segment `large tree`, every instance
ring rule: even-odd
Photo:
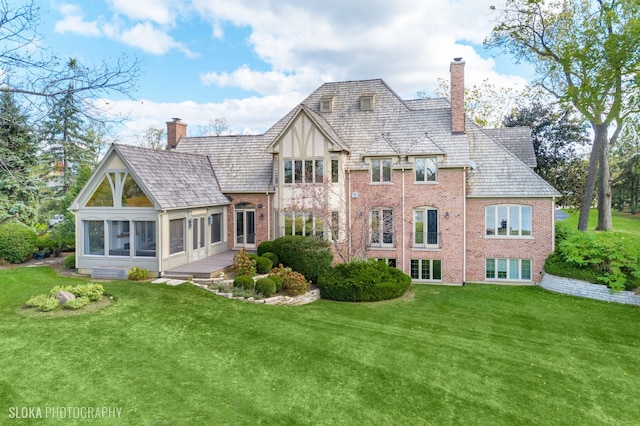
[[[584,184],[586,180],[586,170],[582,168],[583,162],[581,149],[589,142],[586,124],[571,108],[564,108],[557,103],[543,104],[537,100],[529,104],[515,107],[503,120],[503,125],[507,127],[520,126],[530,126],[537,166],[535,172],[557,189],[562,195],[558,201],[558,205],[569,206],[577,206],[584,191]]]
[[[11,93],[5,92],[0,95],[0,222],[9,218],[18,220],[29,225],[33,224],[36,218],[42,189],[41,181],[38,175],[39,160],[37,138],[30,125],[26,116],[15,101]]]
[[[611,180],[609,164],[609,149],[615,144],[628,116],[637,112],[640,92],[638,72],[640,67],[640,6],[637,0],[507,0],[505,6],[499,10],[497,24],[485,44],[513,54],[517,59],[527,61],[535,65],[539,84],[559,99],[570,102],[590,123],[594,136],[590,158],[587,182],[581,205],[578,229],[586,230],[594,190],[597,181],[598,193],[598,230],[611,230]]]

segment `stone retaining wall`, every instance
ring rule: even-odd
[[[235,297],[230,293],[226,293],[210,288],[208,284],[215,283],[222,283],[231,285],[233,280],[216,279],[206,280],[200,280],[196,279],[191,282],[195,285],[216,295],[227,298],[237,300],[241,300],[253,303],[276,305],[301,305],[311,303],[320,299],[320,291],[318,288],[311,290],[304,294],[299,296],[276,296],[264,299],[255,299],[252,297],[247,298],[243,297]]]
[[[605,286],[568,278],[560,277],[545,273],[540,283],[541,287],[551,291],[581,297],[611,302],[640,306],[640,296],[630,291],[622,291],[613,293]]]

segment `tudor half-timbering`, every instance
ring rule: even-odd
[[[212,235],[210,219],[215,212],[223,214],[221,242],[206,237],[201,257],[222,249],[255,248],[260,242],[291,234],[314,235],[334,240],[337,249],[352,256],[382,258],[411,275],[415,282],[538,282],[545,258],[553,250],[555,197],[559,194],[531,170],[536,165],[529,128],[482,129],[464,115],[464,61],[451,62],[451,102],[445,99],[403,100],[382,79],[323,84],[262,135],[186,137],[186,125],[177,119],[167,123],[170,151],[148,154],[149,161],[162,161],[162,173],[181,177],[185,160],[201,162],[205,175],[196,177],[194,168],[189,174],[198,184],[181,178],[162,182],[146,164],[147,156],[141,148],[114,146],[73,206],[78,218],[78,247],[91,243],[91,223],[109,240],[95,251],[83,252],[78,258],[79,269],[95,265],[148,265],[131,251],[139,247],[132,230],[143,226],[137,223],[155,221],[157,236],[156,268],[147,268],[161,273],[171,266],[197,259],[197,238],[191,221],[183,225],[185,244],[183,252],[172,251],[171,220],[202,218],[206,235]],[[133,206],[122,198],[128,176],[111,176],[111,170],[129,174],[149,202],[147,206]],[[116,254],[122,244],[111,230],[128,219],[129,257]],[[91,202],[107,183],[112,190],[114,206],[93,206]],[[162,198],[162,186],[171,191]]]

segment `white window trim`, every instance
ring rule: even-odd
[[[383,157],[381,158],[374,158],[370,160],[371,184],[378,185],[388,185],[393,183],[393,159],[390,157]],[[378,161],[380,162],[379,166],[379,170],[380,180],[376,182],[373,178],[374,174],[373,172],[374,168],[374,161]],[[389,161],[389,167],[390,171],[389,180],[385,181],[383,177],[384,175],[383,170],[384,172],[384,168],[383,161]]]
[[[485,206],[484,223],[484,238],[495,239],[534,239],[533,220],[533,207],[525,204],[496,204],[496,205]],[[507,221],[506,226],[507,230],[507,234],[503,235],[498,235],[498,208],[505,207],[507,208]],[[517,207],[518,209],[518,216],[519,226],[518,235],[511,235],[509,231],[510,227],[509,225],[510,217],[510,209]],[[522,208],[528,208],[531,210],[530,219],[530,235],[522,235],[523,228],[522,223]],[[487,209],[494,209],[494,228],[496,233],[492,235],[487,234]]]
[[[394,218],[395,214],[393,208],[381,207],[377,207],[372,209],[369,213],[369,247],[372,249],[383,249],[394,248],[395,246]],[[384,243],[384,211],[391,211],[391,235],[392,243]],[[372,240],[373,235],[372,222],[373,211],[379,212],[380,216],[381,223],[381,227],[378,231],[379,243],[373,243]]]
[[[429,278],[430,279],[415,278],[411,277],[413,282],[442,282],[443,268],[443,263],[441,259],[410,259],[409,268],[409,275],[411,276],[412,271],[411,266],[413,261],[418,261],[418,265],[419,267],[418,271],[420,276],[422,276],[422,266],[424,262],[430,262],[429,268],[430,276],[433,277],[433,270],[434,272],[433,263],[435,261],[440,261],[440,272],[441,276],[439,279]]]
[[[283,173],[282,181],[284,185],[292,185],[309,184],[313,183],[318,184],[323,183],[327,176],[326,170],[327,170],[324,158],[320,157],[306,157],[304,158],[289,158],[283,159],[282,167]],[[312,175],[311,182],[306,181],[305,176],[305,161],[311,161],[312,165]],[[295,177],[295,161],[302,161],[301,182],[296,182]],[[316,162],[318,161],[322,162],[322,167],[323,171],[322,176],[322,181],[318,182],[316,178]],[[286,176],[285,171],[287,162],[291,162],[291,182],[286,182]]]
[[[412,249],[439,249],[441,241],[440,240],[441,237],[440,232],[440,222],[439,211],[437,208],[426,206],[422,206],[413,210],[412,231]],[[437,240],[435,244],[428,244],[428,211],[435,211],[437,216]],[[423,225],[427,228],[426,232],[423,228],[423,243],[416,243],[416,212],[420,212],[424,212],[424,218]]]
[[[533,260],[526,258],[485,258],[485,280],[489,281],[508,282],[533,282]],[[506,278],[498,278],[498,260],[506,260]],[[510,278],[511,266],[511,260],[518,260],[518,279]],[[530,278],[526,279],[522,279],[522,261],[529,261],[530,273]],[[494,261],[494,266],[495,278],[487,278],[487,261],[492,260]]]
[[[436,157],[428,156],[421,156],[419,157],[415,157],[414,162],[415,166],[414,167],[414,183],[421,185],[432,185],[438,183],[438,163]],[[417,180],[417,163],[418,159],[425,160],[425,180]],[[427,167],[426,160],[432,160],[435,166],[435,179],[431,181],[427,179]]]

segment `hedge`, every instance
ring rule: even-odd
[[[387,300],[402,296],[407,290],[411,283],[411,278],[398,269],[390,267],[383,262],[372,260],[365,261],[353,261],[335,266],[319,277],[318,284],[322,298],[341,301],[351,301],[355,302]]]
[[[329,242],[318,238],[301,236],[297,235],[280,237],[273,241],[272,250],[278,257],[281,264],[285,266],[290,267],[293,271],[301,273],[306,279],[312,282],[317,282],[319,276],[329,270],[333,261],[333,256],[329,246]]]
[[[0,225],[0,259],[13,263],[22,263],[28,258],[32,256],[36,248],[37,235],[34,230],[23,224],[16,222],[9,222]]]

